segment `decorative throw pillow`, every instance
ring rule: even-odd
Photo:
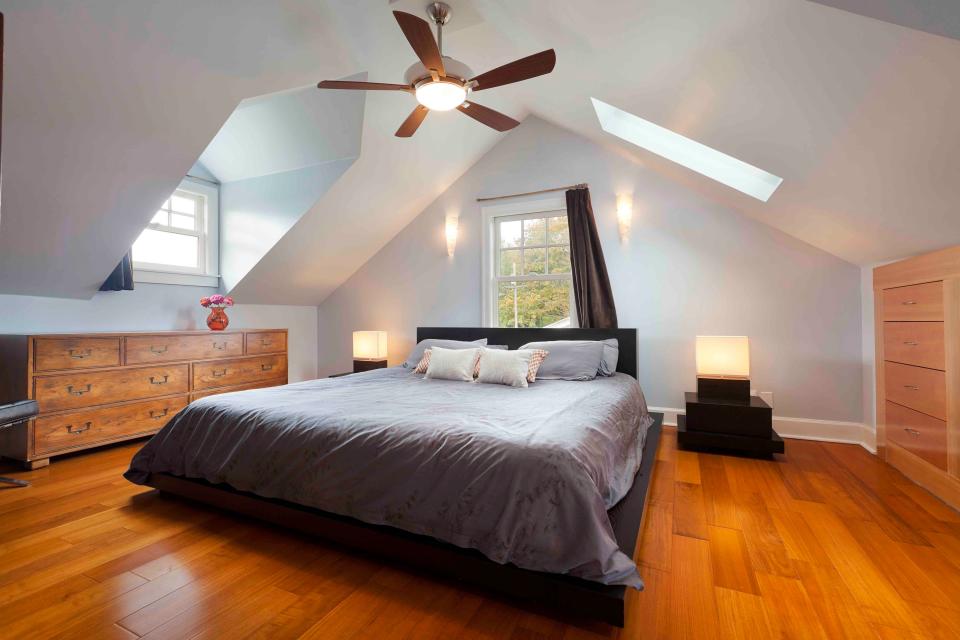
[[[425,374],[429,366],[431,349],[432,348],[426,348],[421,359],[414,370],[414,373]],[[484,348],[494,350],[508,350],[508,345],[490,345]],[[478,359],[474,374],[475,378],[479,373],[479,364],[480,360]]]
[[[535,382],[538,371],[544,360],[545,360],[549,353],[548,351],[540,349],[527,349],[531,354],[527,375],[527,381],[531,383]]]
[[[403,366],[408,369],[416,367],[421,360],[427,348],[436,346],[451,349],[478,348],[487,345],[487,339],[483,338],[471,342],[446,339],[429,339],[421,340],[413,349],[404,363]]]
[[[527,387],[530,362],[533,351],[508,351],[482,350],[479,362],[478,382],[482,383],[501,384],[516,387]]]
[[[430,361],[426,371],[426,378],[455,380],[473,382],[477,360],[480,355],[480,349],[447,349],[440,347],[432,347]]]

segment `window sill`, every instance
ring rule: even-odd
[[[181,285],[214,288],[219,287],[220,281],[219,276],[211,275],[188,274],[147,270],[139,269],[133,269],[134,283],[144,283],[174,285]]]

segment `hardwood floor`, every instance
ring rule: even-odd
[[[156,495],[120,478],[138,443],[57,460],[47,468],[25,473],[0,464],[0,473],[33,480],[32,488],[0,488],[0,638],[265,638],[774,638],[960,638],[960,515],[857,446],[788,440],[786,456],[771,462],[677,451],[675,431],[665,429],[638,555],[647,589],[631,595],[625,630],[520,608],[504,600],[337,549],[305,537]]]

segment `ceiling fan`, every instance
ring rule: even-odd
[[[442,54],[442,28],[450,20],[450,7],[444,2],[434,2],[427,6],[427,13],[437,26],[436,41],[428,22],[409,13],[398,11],[392,12],[419,60],[405,71],[405,84],[341,81],[321,81],[317,88],[324,89],[380,90],[414,93],[419,104],[394,134],[399,137],[409,137],[414,134],[430,110],[440,111],[457,110],[498,131],[507,131],[517,126],[519,122],[499,112],[467,100],[470,93],[532,78],[549,73],[554,69],[556,58],[554,50],[550,49],[509,63],[477,76],[464,63]]]

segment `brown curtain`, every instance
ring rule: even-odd
[[[572,277],[576,310],[580,328],[618,328],[616,309],[593,212],[588,188],[580,187],[566,191],[566,204],[570,238]]]

